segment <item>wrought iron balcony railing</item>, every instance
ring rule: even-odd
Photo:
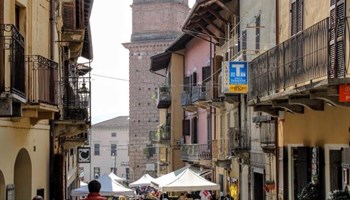
[[[197,85],[193,87],[192,88],[192,94],[191,92],[192,96],[192,103],[194,103],[200,101],[205,101],[206,99],[206,88],[205,86]]]
[[[333,23],[332,27],[329,22],[329,18],[326,18],[282,43],[267,51],[253,60],[249,65],[249,87],[251,88],[248,94],[248,99],[259,98],[275,94],[298,85],[315,83],[322,80],[334,78],[343,78],[345,74],[338,71],[344,71],[345,48],[343,48],[345,43],[345,34],[344,23],[348,22],[348,18],[342,19],[338,19],[337,28]],[[343,38],[341,42],[335,41],[340,38]],[[337,37],[334,36],[334,32],[338,33]]]
[[[58,63],[57,63],[42,56],[38,55],[33,55],[31,56],[26,56],[26,63],[28,67],[29,76],[28,79],[28,101],[33,104],[40,103],[45,103],[53,105],[58,105]]]
[[[159,143],[165,142],[169,142],[171,138],[171,126],[169,125],[160,125],[157,131],[150,131],[149,134],[150,140],[153,142],[161,142]]]
[[[19,97],[19,98],[26,99],[25,88],[26,87],[25,82],[25,58],[24,54],[25,50],[24,45],[24,38],[13,24],[0,24],[0,60],[4,61],[9,60],[10,67],[8,68],[2,65],[7,62],[0,63],[0,93],[8,92]]]
[[[251,141],[247,131],[237,128],[230,128],[229,130],[230,148],[233,153],[241,152],[242,151],[246,151],[250,150],[250,147]]]
[[[223,139],[217,139],[212,141],[212,156],[213,158],[218,160],[225,159],[225,158],[230,156],[230,152],[228,148],[229,146],[229,140]]]
[[[183,144],[181,147],[181,156],[182,160],[191,161],[199,161],[200,159],[205,160],[211,160],[212,157],[211,146],[210,144]]]
[[[91,103],[90,77],[83,77],[74,76],[70,77],[63,77],[63,84],[64,88],[63,101],[64,114],[63,118],[66,120],[83,120],[91,123],[90,116],[90,107],[91,109],[90,101]]]
[[[183,93],[182,91],[181,98],[181,106],[193,105],[192,104],[191,95],[188,91],[184,91]]]
[[[157,91],[157,108],[168,108],[171,104],[171,90],[170,86],[160,86]]]

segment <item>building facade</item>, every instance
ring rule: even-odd
[[[87,182],[91,180],[99,178],[102,174],[109,174],[112,172],[119,177],[129,180],[129,168],[128,164],[129,160],[128,152],[129,144],[129,116],[120,116],[115,118],[114,118],[91,125],[91,131],[89,137],[89,141],[91,152],[91,158],[90,163],[83,163],[79,165],[80,171],[84,173],[81,175],[82,181]]]
[[[30,199],[36,195],[40,195],[47,199],[69,199],[69,189],[79,185],[74,181],[78,178],[77,173],[76,147],[84,143],[87,138],[86,134],[90,121],[90,95],[89,91],[90,81],[89,75],[92,52],[90,33],[88,25],[92,1],[87,1],[83,4],[78,1],[67,3],[55,1],[29,1],[25,0],[11,1],[0,0],[0,7],[0,97],[0,124],[1,150],[0,157],[5,160],[0,165],[0,199]],[[79,57],[83,57],[88,61],[81,65],[77,61]]]
[[[155,74],[149,72],[150,57],[158,53],[163,52],[180,33],[180,27],[188,13],[189,9],[187,0],[172,0],[168,1],[156,0],[134,0],[132,6],[132,34],[130,42],[124,44],[125,48],[129,49],[129,78],[130,82],[129,87],[129,109],[130,121],[129,125],[130,137],[129,141],[130,143],[129,154],[130,160],[129,164],[131,168],[131,177],[134,181],[141,177],[144,173],[149,173],[152,177],[156,176],[158,152],[150,140],[150,132],[156,131],[159,124],[159,114],[156,103],[152,98],[155,94],[159,85],[163,83],[163,78]]]

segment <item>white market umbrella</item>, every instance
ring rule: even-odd
[[[130,187],[136,187],[149,186],[151,185],[151,181],[155,179],[148,174],[144,174],[143,176],[134,182],[130,183],[129,186]]]
[[[189,168],[190,169],[195,173],[197,174],[201,174],[201,172],[200,170],[196,170],[197,168],[189,166],[184,166],[186,167],[183,167],[174,171],[159,177],[151,181],[151,186],[157,189],[159,189],[160,184],[161,185],[164,185],[171,182],[180,174],[185,170]]]
[[[82,181],[80,181],[80,186],[84,186],[88,185],[88,184]]]
[[[112,178],[114,180],[118,182],[122,182],[127,180],[124,178],[122,178],[118,176],[112,172],[108,175],[108,176]]]
[[[173,192],[190,191],[211,190],[218,190],[220,189],[220,185],[210,181],[204,178],[197,174],[192,170],[188,168],[179,174],[169,182],[158,185],[158,189],[162,192]]]
[[[96,180],[100,182],[101,186],[100,193],[100,195],[105,196],[117,196],[119,195],[132,196],[134,195],[134,191],[132,189],[125,187],[119,183],[113,180],[112,179],[112,178],[105,174]],[[71,193],[71,196],[86,196],[89,194],[88,187],[87,185],[76,189],[73,189]]]

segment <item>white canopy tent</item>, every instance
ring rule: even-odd
[[[206,173],[209,171],[202,171],[195,167],[190,166],[186,166],[169,173],[154,179],[154,180],[151,181],[151,186],[158,189],[159,184],[160,185],[164,185],[170,182],[176,178],[176,176],[177,176],[183,172],[183,171],[187,169],[191,169],[195,174],[200,175],[204,173]]]
[[[100,194],[103,196],[117,196],[121,195],[130,196],[134,196],[134,192],[132,189],[125,187],[119,183],[113,180],[112,179],[112,178],[105,174],[96,180],[101,183],[101,185]],[[89,193],[88,189],[88,185],[72,190],[71,195],[72,196],[87,196]]]
[[[130,187],[136,187],[149,186],[151,185],[151,181],[155,179],[148,174],[144,174],[143,176],[134,182],[130,183],[129,186]]]
[[[114,180],[118,182],[122,182],[127,180],[124,178],[122,178],[118,176],[112,172],[108,175],[108,176],[112,178]]]
[[[164,177],[161,181],[157,180],[151,182],[159,191],[164,192],[191,191],[212,190],[218,190],[220,189],[220,185],[207,180],[199,175],[189,168],[187,168],[184,170],[179,174],[172,178],[168,174],[163,176],[167,176],[168,180],[166,182]]]

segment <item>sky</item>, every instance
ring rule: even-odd
[[[90,21],[92,37],[94,57],[91,65],[92,69],[91,76],[91,106],[92,124],[94,124],[120,116],[125,116],[129,115],[129,51],[123,47],[122,43],[130,42],[132,27],[132,10],[130,6],[133,0],[94,0]],[[194,4],[195,0],[189,0],[190,7]]]

